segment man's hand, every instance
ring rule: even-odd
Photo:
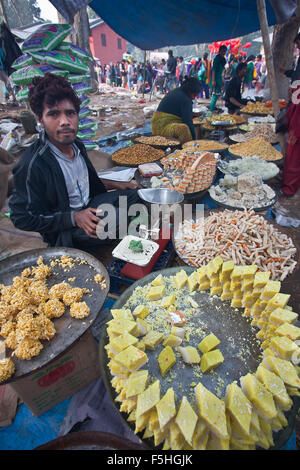
[[[107,190],[116,189],[118,190],[137,189],[142,187],[134,180],[133,180],[129,182],[119,182],[108,180],[102,180],[102,181],[104,185]]]
[[[87,208],[78,212],[74,212],[74,219],[77,226],[83,229],[86,234],[91,238],[97,239],[96,233],[96,229],[99,222],[101,225],[101,222],[97,216],[93,214],[100,213],[94,208]]]

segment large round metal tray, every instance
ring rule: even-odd
[[[252,209],[256,212],[261,212],[267,210],[273,206],[277,201],[278,198],[277,193],[275,196],[268,205],[262,207],[256,208],[252,207],[246,209]],[[220,206],[230,210],[240,210],[242,211],[246,208],[242,207],[238,207],[229,205],[225,203],[219,202],[219,201],[215,199],[210,195],[211,199],[217,204]]]
[[[124,150],[123,149],[119,149],[111,155],[112,163],[118,166],[134,167],[138,167],[140,164],[147,163],[151,163],[158,162],[165,156],[165,151],[164,154],[164,155],[160,156],[162,157],[158,159],[148,160],[137,164],[129,163],[123,163],[119,162],[114,159],[114,155],[116,155],[120,150]],[[146,145],[144,144],[133,144],[136,145]],[[148,147],[152,147],[153,149],[153,145]],[[164,150],[160,149],[161,150],[163,151]]]
[[[38,451],[45,450],[104,450],[108,451],[117,450],[136,450],[147,450],[148,448],[142,444],[139,444],[114,434],[97,431],[84,431],[80,432],[72,432],[41,445],[33,449]]]
[[[52,260],[54,261],[64,255],[74,259],[78,258],[73,267],[62,267],[57,264],[56,266],[51,268],[51,274],[47,279],[47,284],[49,287],[63,281],[69,282],[73,286],[89,289],[90,293],[85,295],[83,299],[87,304],[90,309],[90,315],[84,319],[76,319],[71,317],[68,312],[70,308],[66,308],[65,314],[58,318],[53,320],[56,330],[55,336],[49,341],[42,341],[44,347],[38,356],[34,357],[30,360],[21,360],[12,355],[12,359],[15,364],[15,373],[6,383],[15,381],[28,375],[33,371],[36,372],[50,362],[56,359],[77,341],[93,323],[96,319],[106,298],[109,289],[110,281],[107,271],[103,264],[93,256],[76,248],[50,248],[31,250],[11,256],[0,262],[0,284],[8,285],[12,284],[13,278],[20,275],[25,268],[35,265],[41,255],[45,264],[49,264]],[[105,280],[106,284],[106,288],[102,289],[94,280],[95,274],[101,274]],[[67,280],[68,279],[75,277],[74,283]],[[7,349],[7,356],[11,350]]]
[[[140,143],[138,139],[142,137],[161,137],[159,136],[140,136],[130,139],[136,144],[140,144],[149,145],[154,148],[164,150],[171,148],[172,150],[179,149],[181,146],[181,144],[179,140],[175,138],[171,137],[163,136],[160,136],[166,138],[171,142],[173,142],[172,145],[160,145],[148,143],[141,142]]]
[[[245,157],[245,155],[239,155],[235,154],[230,151],[230,147],[229,146],[228,153],[228,154],[231,158],[236,159]],[[278,164],[283,162],[283,156],[281,159],[275,160],[264,160],[267,162]]]
[[[233,160],[237,160],[230,157],[224,160],[218,160],[216,165],[219,171],[224,174],[229,174],[233,176],[240,176],[235,174],[234,174],[228,171],[228,169],[226,172],[226,168],[222,165],[222,161],[229,162],[227,161]],[[279,168],[278,170],[278,173],[275,175],[269,178],[262,180],[264,181],[268,181],[268,180],[273,178],[276,177],[279,172]]]
[[[161,344],[153,351],[147,350],[148,362],[146,366],[151,376],[160,379],[161,397],[172,386],[178,401],[183,394],[192,401],[194,387],[190,384],[200,382],[211,391],[218,395],[225,396],[226,386],[249,372],[253,374],[261,360],[261,351],[256,338],[257,329],[251,326],[248,319],[241,315],[241,310],[231,307],[230,301],[223,301],[217,296],[211,296],[208,292],[198,291],[194,298],[201,308],[198,327],[205,330],[204,336],[212,331],[221,341],[220,347],[225,359],[223,363],[212,374],[208,373],[196,378],[192,367],[186,365],[178,358],[175,366],[171,370],[176,372],[175,376],[168,374],[163,378],[160,373],[156,357],[162,348]],[[107,391],[112,403],[128,426],[134,430],[134,426],[127,421],[127,415],[121,412],[115,399],[117,394],[111,384],[111,377],[108,365],[108,359],[105,348],[109,341],[106,329],[103,327],[99,345],[99,352],[101,372]],[[132,294],[136,287],[142,287],[149,283],[160,274],[168,277],[173,276],[183,268],[189,276],[196,268],[181,266],[154,272],[137,281],[125,291],[115,303],[113,308],[118,309],[122,308]],[[286,443],[293,431],[298,410],[300,406],[300,397],[293,397],[293,407],[287,414],[288,426],[283,430],[273,434],[275,445],[272,449],[279,449]],[[148,445],[153,448],[153,443],[151,439],[143,440]],[[190,345],[197,346],[194,342],[190,339]],[[143,432],[138,435],[142,439]]]

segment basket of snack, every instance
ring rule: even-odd
[[[164,157],[165,153],[163,150],[155,148],[149,145],[141,144],[134,144],[134,145],[120,149],[112,154],[112,161],[119,165],[126,166],[137,166],[141,164],[154,162],[159,160]]]
[[[148,145],[155,148],[165,150],[169,148],[172,150],[178,149],[182,146],[179,140],[171,137],[167,137],[158,135],[152,135],[150,136],[139,136],[132,139],[133,142],[137,144],[143,144]]]
[[[268,142],[264,138],[260,137],[254,137],[246,142],[234,144],[229,147],[228,151],[230,156],[234,158],[240,158],[246,156],[258,156],[264,160],[277,163],[283,160],[283,155],[278,151]]]

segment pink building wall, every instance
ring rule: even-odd
[[[90,37],[90,42],[91,52],[93,53],[94,57],[100,59],[102,65],[112,62],[114,63],[122,60],[124,51],[126,53],[126,40],[117,35],[107,24],[103,23],[92,28],[91,29],[92,37]],[[103,44],[103,40],[105,40],[106,45]]]

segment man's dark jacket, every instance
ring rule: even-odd
[[[20,160],[13,170],[14,190],[9,203],[12,221],[19,230],[39,232],[46,243],[51,246],[61,246],[72,247],[72,232],[73,227],[71,215],[72,210],[69,205],[69,198],[62,170],[46,141],[39,139],[25,151]],[[95,169],[89,159],[85,148],[81,141],[77,139],[75,141],[86,163],[89,177],[90,198],[107,191],[99,178]]]

